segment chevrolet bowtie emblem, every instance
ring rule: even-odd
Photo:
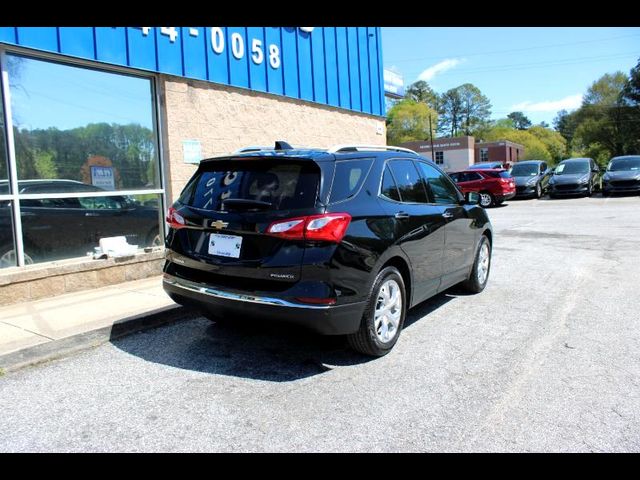
[[[211,222],[210,226],[217,229],[221,229],[226,227],[230,224],[227,222],[225,222],[221,220],[218,220]]]

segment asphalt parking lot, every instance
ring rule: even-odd
[[[490,281],[484,292],[473,297],[451,289],[412,310],[398,344],[388,356],[373,361],[350,352],[341,339],[278,329],[221,327],[199,317],[137,334],[62,360],[5,375],[0,380],[0,451],[336,451],[393,452],[398,451],[639,452],[640,444],[640,196],[603,198],[598,195],[591,198],[513,201],[488,211],[496,231]]]

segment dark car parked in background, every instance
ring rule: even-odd
[[[511,174],[514,178],[516,185],[516,198],[524,198],[531,197],[540,198],[546,191],[551,173],[546,162],[534,160],[522,161],[515,164],[510,171]]]
[[[202,160],[197,170],[167,214],[169,226],[163,284],[166,292],[176,303],[195,306],[214,321],[237,322],[247,315],[301,325],[322,334],[346,335],[352,348],[365,354],[379,356],[389,352],[398,339],[408,309],[459,282],[471,292],[481,292],[488,279],[493,231],[485,210],[477,205],[477,194],[465,197],[446,174],[430,161],[409,150],[393,147],[340,146],[327,150],[314,149],[296,150],[279,141],[276,149]]]
[[[483,169],[503,169],[505,165],[501,162],[497,161],[498,162],[482,162],[476,163],[468,167],[468,169],[472,170]]]
[[[602,179],[602,195],[607,196],[616,193],[640,193],[640,155],[631,155],[611,158]]]
[[[125,195],[108,196],[24,199],[20,200],[23,238],[26,263],[82,256],[99,245],[99,238],[125,235],[128,243],[143,246],[162,245],[162,237],[159,230],[159,210],[157,206],[142,205]],[[98,194],[106,192],[101,188],[71,180],[25,180],[18,183],[20,194],[75,193],[94,192]],[[4,262],[5,266],[15,265],[15,254],[12,235],[10,208],[0,208],[0,262]],[[0,207],[8,205],[9,201],[2,201]],[[5,185],[0,185],[0,190],[7,186],[5,181]]]
[[[480,205],[485,208],[502,204],[504,201],[514,197],[516,192],[514,179],[509,172],[503,169],[493,169],[491,170],[468,170],[460,172],[452,172],[448,174],[456,183],[463,193],[472,192],[478,192],[480,196]]]
[[[600,169],[593,159],[589,158],[572,158],[561,161],[554,169],[552,176],[548,184],[548,191],[551,198],[555,198],[561,196],[572,196],[576,195],[591,196],[594,191],[599,186],[599,175]]]

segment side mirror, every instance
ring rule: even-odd
[[[601,170],[597,167],[596,167],[592,169],[592,172],[597,173],[601,172],[599,171]]]
[[[467,204],[471,205],[475,205],[479,204],[480,198],[479,194],[476,192],[469,192],[465,193],[465,200]]]

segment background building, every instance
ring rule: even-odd
[[[432,159],[446,171],[454,171],[463,170],[475,163],[494,161],[500,161],[509,166],[524,158],[524,146],[508,141],[504,141],[488,143],[476,143],[473,136],[438,138],[433,141],[433,149],[430,141],[405,142],[399,145],[415,151]]]
[[[121,235],[140,248],[162,245],[165,231],[164,211],[176,198],[202,158],[229,153],[248,145],[272,145],[276,139],[294,144],[324,147],[340,143],[386,144],[385,109],[380,28],[369,27],[0,27],[0,65],[1,69],[0,136],[0,304],[131,279],[160,271],[162,252],[135,255],[128,270],[119,270],[126,262],[87,259],[86,254],[98,246],[99,238]],[[44,279],[59,276],[56,290]]]

